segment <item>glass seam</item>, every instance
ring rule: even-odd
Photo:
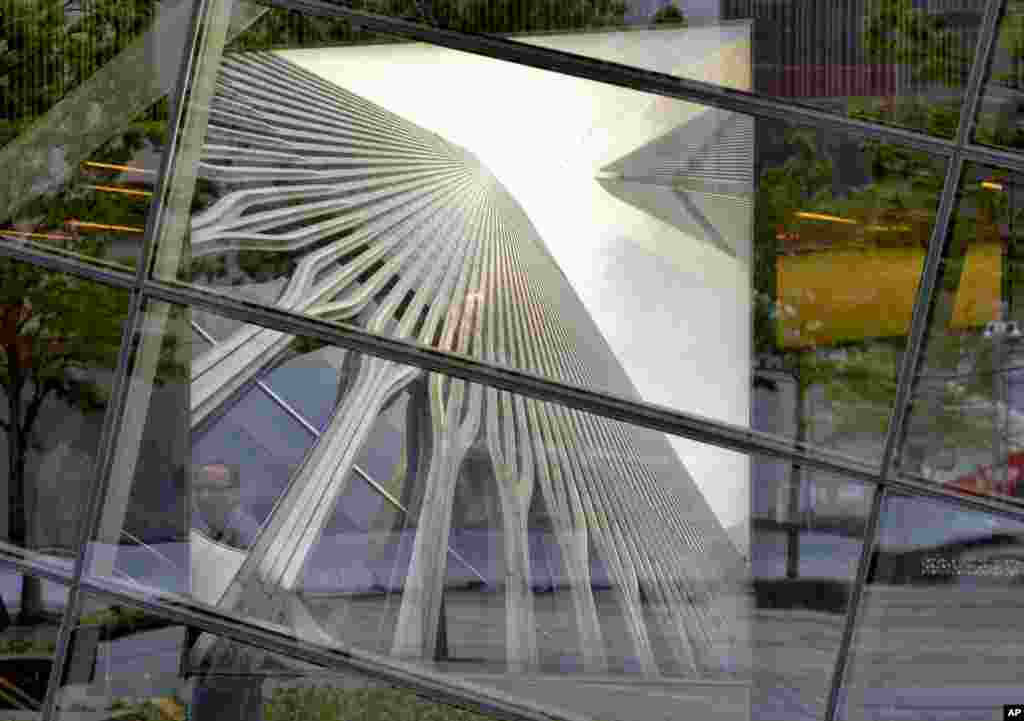
[[[1012,150],[985,146],[970,142],[962,149],[962,156],[967,161],[996,166],[1019,172],[1024,172],[1024,151],[1017,152]]]
[[[267,6],[298,11],[310,15],[345,18],[367,29],[536,68],[667,97],[673,97],[744,114],[790,121],[805,125],[840,130],[852,136],[881,139],[941,156],[950,156],[956,148],[956,142],[911,130],[855,119],[761,94],[737,90],[705,82],[673,76],[565,52],[525,44],[497,36],[472,34],[421,25],[410,21],[375,14],[316,0],[267,0]]]
[[[0,256],[47,269],[56,272],[65,273],[127,290],[133,290],[137,286],[135,278],[127,272],[107,269],[92,262],[60,255],[50,254],[27,245],[0,244]]]
[[[845,673],[856,630],[857,613],[866,587],[868,572],[880,521],[881,510],[886,492],[886,485],[878,484],[873,492],[872,504],[865,529],[864,539],[856,576],[851,590],[846,617],[831,681],[824,717],[824,721],[835,721],[845,677]]]
[[[909,410],[910,399],[922,351],[927,335],[931,307],[936,291],[938,273],[946,245],[946,241],[956,204],[956,196],[963,172],[963,161],[958,153],[949,162],[926,257],[919,280],[906,347],[904,351],[897,381],[897,389],[887,430],[884,450],[879,472],[883,479],[892,474],[900,440]]]
[[[8,566],[17,569],[21,572],[26,573],[58,583],[70,589],[74,578],[70,573],[66,575],[53,567],[30,559],[17,557],[6,551],[0,550],[0,566]]]

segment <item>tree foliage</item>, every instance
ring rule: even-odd
[[[685,26],[687,23],[685,16],[681,10],[673,4],[668,4],[659,9],[651,18],[651,23],[655,25],[666,24]]]
[[[354,721],[463,721],[483,721],[484,717],[478,713],[425,700],[406,690],[386,687],[345,689],[325,686],[313,687],[283,687],[276,689],[264,702],[263,712],[267,721],[334,721],[342,719]]]
[[[351,4],[354,8],[384,15],[422,22],[464,32],[499,34],[591,29],[620,26],[625,23],[627,4],[620,0],[462,0],[357,0]],[[271,9],[254,25],[230,44],[229,50],[240,51],[339,44],[357,42],[377,42],[389,40],[388,36],[363,31],[341,19],[314,17],[283,9]]]
[[[862,37],[869,58],[875,62],[885,64],[897,64],[909,67],[916,80],[944,84],[950,87],[960,87],[965,81],[973,59],[962,50],[957,37],[942,15],[933,13],[922,7],[915,7],[913,0],[879,0],[867,18]]]
[[[121,343],[129,296],[123,290],[8,259],[0,259],[0,382],[4,414],[1,426],[7,443],[8,489],[8,541],[23,548],[35,543],[30,511],[33,489],[28,487],[29,471],[44,431],[40,420],[59,410],[93,416],[104,410]],[[158,4],[153,0],[92,0],[82,9],[68,7],[64,0],[0,0],[0,21],[6,32],[0,48],[0,146],[19,135],[130,45],[151,26]],[[144,195],[97,192],[95,185],[113,184],[118,172],[76,166],[58,187],[43,189],[16,211],[16,218],[0,218],[0,226],[14,233],[33,232],[32,238],[61,251],[97,260],[108,259],[116,231],[81,229],[74,221],[82,220],[110,226],[144,227],[149,204]],[[92,157],[109,164],[127,164],[144,151],[160,153],[166,140],[167,104],[160,101],[103,144]],[[38,580],[27,576],[22,586],[21,613],[29,622],[40,614],[42,601]],[[172,339],[161,362],[160,381],[183,375]],[[134,264],[138,238],[132,238],[132,256],[119,261]]]
[[[877,338],[867,326],[861,336],[837,345],[816,340],[814,318],[804,318],[795,338],[782,338],[779,328],[788,309],[779,299],[775,284],[776,258],[802,229],[797,210],[853,220],[854,226],[826,224],[825,239],[840,242],[846,233],[859,233],[886,218],[901,218],[898,236],[886,240],[926,248],[944,178],[944,164],[923,153],[875,140],[865,141],[860,148],[871,182],[838,194],[833,189],[834,164],[813,130],[790,130],[786,135],[788,155],[784,163],[762,170],[758,190],[755,278],[755,344],[758,352],[779,358],[797,384],[798,405],[808,400],[810,389],[818,387],[828,406],[827,416],[798,413],[796,434],[799,440],[814,437],[816,429],[828,432],[816,442],[842,446],[843,439],[863,435],[882,436],[888,425],[905,338]],[[922,372],[941,379],[919,385],[910,439],[912,443],[970,446],[992,437],[992,413],[978,413],[979,404],[991,408],[992,380],[985,374],[949,381],[966,368],[988,368],[984,347],[977,347],[974,334],[933,332]],[[1004,195],[987,191],[978,180],[969,178],[961,190],[961,210],[953,227],[953,243],[999,242],[998,229],[1009,211]],[[851,235],[846,239],[862,243],[881,238],[876,234],[867,239]],[[827,247],[809,252],[829,252]],[[956,275],[947,269],[946,278]]]
[[[156,0],[90,0],[87,12],[79,13],[77,20],[65,12],[66,0],[0,0],[0,27],[4,27],[4,38],[0,48],[0,115],[10,138],[20,128],[45,112],[74,88],[79,86],[124,49],[151,25],[156,8]]]

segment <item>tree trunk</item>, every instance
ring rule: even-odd
[[[800,551],[799,526],[797,519],[799,512],[799,503],[802,474],[802,466],[798,463],[794,462],[791,466],[789,485],[788,511],[786,520],[787,536],[786,561],[786,578],[795,579],[799,577]],[[798,370],[796,379],[795,440],[799,445],[806,441],[806,422],[804,411],[806,389]]]
[[[21,384],[14,373],[13,383],[7,388],[9,405],[8,458],[9,471],[8,504],[8,542],[20,548],[26,548],[28,544],[28,519],[26,497],[26,468],[27,440],[24,435],[21,423]],[[43,607],[41,584],[38,578],[25,574],[22,583],[18,624],[26,625],[41,621]]]

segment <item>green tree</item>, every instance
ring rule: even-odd
[[[931,13],[926,9],[914,6],[913,0],[881,0],[873,5],[873,10],[867,17],[862,37],[869,59],[879,63],[895,63],[909,67],[917,80],[944,84],[949,87],[960,87],[965,81],[973,58],[963,51],[954,32],[948,27],[944,16]]]
[[[491,33],[519,33],[564,30],[581,30],[624,25],[627,6],[622,0],[576,0],[569,2],[562,0],[439,0],[433,3],[434,14],[438,23],[449,28],[468,32]]]
[[[1011,66],[1009,71],[997,74],[996,79],[1012,87],[1024,87],[1024,14],[1013,13],[1006,15],[1000,28],[999,41],[999,47],[1006,52],[1009,57]]]
[[[4,29],[3,43],[0,47],[0,117],[4,126],[0,138],[1,146],[22,128],[47,111],[70,91],[80,85],[124,49],[152,24],[157,0],[91,0],[76,21],[69,23],[65,0],[0,0],[0,24]]]
[[[868,61],[884,66],[899,66],[908,69],[914,80],[925,84],[943,86],[952,90],[962,87],[966,80],[973,58],[964,48],[954,29],[949,27],[945,18],[925,8],[915,7],[913,0],[882,0],[872,4],[870,12],[865,16],[861,40]],[[851,116],[873,121],[915,128],[946,138],[954,138],[959,118],[960,101],[958,97],[937,98],[932,94],[927,99],[914,95],[879,98],[849,98],[848,111]]]
[[[651,23],[656,25],[661,24],[671,24],[675,25],[686,26],[687,22],[685,17],[681,10],[673,4],[668,4],[659,9],[651,18]]]
[[[356,9],[433,24],[451,29],[466,32],[502,34],[587,29],[624,25],[627,5],[621,0],[494,0],[358,0],[350,4]],[[345,20],[305,16],[299,12],[272,8],[251,28],[231,43],[228,50],[239,51],[286,47],[307,47],[356,42],[379,41],[387,37],[376,33],[368,33],[353,27]]]
[[[26,483],[26,468],[43,405],[52,397],[84,413],[92,413],[105,407],[101,387],[94,379],[96,369],[113,368],[120,343],[122,320],[125,314],[127,297],[124,292],[8,259],[1,259],[0,267],[0,386],[6,401],[6,417],[0,425],[7,439],[8,489],[8,539],[11,544],[24,548],[31,544]],[[26,575],[21,592],[21,619],[23,623],[38,619],[42,600],[38,581]]]
[[[128,297],[123,290],[8,259],[0,259],[0,386],[5,402],[5,416],[0,425],[7,439],[8,489],[8,541],[22,548],[32,546],[28,502],[27,467],[40,430],[39,423],[48,402],[59,401],[59,406],[84,414],[95,414],[106,408],[107,378],[113,371],[120,348]],[[22,588],[21,623],[39,619],[42,600],[38,580],[26,575]],[[161,361],[160,382],[183,378],[175,338],[168,338]],[[96,257],[103,256],[102,240],[83,238],[80,243],[94,245],[87,250]]]
[[[105,408],[106,382],[117,361],[128,297],[124,291],[7,259],[0,259],[0,388],[5,404],[1,427],[7,442],[8,488],[8,542],[29,548],[34,543],[30,512],[29,470],[41,436],[40,419],[59,408],[92,415]],[[0,146],[12,140],[119,54],[151,26],[157,6],[155,0],[92,0],[72,15],[65,0],[0,0],[0,22],[6,31],[0,51]],[[66,223],[72,219],[86,219],[112,225],[143,227],[149,203],[134,197],[96,192],[89,184],[98,180],[79,167],[61,187],[43,192],[17,209],[16,218],[0,218],[0,226],[36,232],[41,240],[66,252],[101,260],[107,257],[113,235],[108,232],[84,233]],[[165,140],[167,103],[159,102],[102,146],[96,156],[107,163],[126,162],[147,146],[159,153]],[[43,613],[39,580],[26,574],[21,591],[21,621],[32,623]],[[169,378],[181,372],[170,353],[163,361]]]
[[[933,225],[936,202],[944,181],[944,166],[926,154],[870,139],[860,147],[871,182],[840,195],[832,193],[832,164],[812,131],[790,131],[785,138],[790,149],[786,162],[761,172],[757,208],[755,338],[758,353],[776,358],[796,383],[795,437],[799,441],[813,440],[839,448],[846,438],[867,434],[881,439],[888,426],[905,337],[878,338],[869,325],[855,337],[819,343],[814,330],[815,318],[806,318],[795,328],[775,286],[777,256],[795,236],[806,235],[807,222],[796,217],[799,210],[855,221],[851,224],[818,224],[830,245],[842,246],[846,239],[860,243],[880,241],[927,249]],[[952,320],[969,248],[975,244],[1003,244],[1002,228],[1021,228],[1024,218],[1010,206],[1006,192],[993,192],[993,186],[1010,182],[999,174],[968,172],[960,189],[958,211],[951,233],[919,377],[915,386],[901,462],[908,471],[922,472],[924,463],[942,449],[987,448],[996,432],[992,346],[980,341],[977,331],[953,329]],[[829,410],[821,426],[829,437],[815,438],[816,416],[805,409],[809,389],[819,386]],[[897,225],[898,233],[866,235],[859,228]],[[1002,275],[1005,284],[1015,268],[1004,261]],[[787,323],[790,336],[782,337]]]

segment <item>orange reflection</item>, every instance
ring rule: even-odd
[[[123,188],[112,186],[89,185],[88,187],[94,190],[105,192],[116,193],[140,197],[148,197],[152,196],[152,192],[146,191]]]
[[[1002,184],[990,181],[982,181],[981,186],[982,187],[989,190],[1001,191],[1005,188]]]
[[[794,216],[805,219],[819,220],[844,224],[850,224],[854,225],[858,224],[858,221],[842,217],[810,212],[796,212]]]
[[[88,161],[82,163],[83,166],[130,172],[145,174],[154,174],[155,171],[146,169],[123,165]]]
[[[71,236],[60,234],[51,234],[27,232],[4,228],[6,229],[0,229],[0,233],[29,238],[36,238],[52,240],[72,240]]]

